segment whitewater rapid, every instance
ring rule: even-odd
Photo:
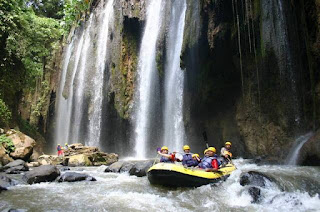
[[[320,201],[319,196],[320,190],[320,167],[303,167],[270,165],[260,166],[252,163],[248,160],[239,159],[234,161],[238,169],[232,173],[230,177],[225,181],[214,185],[207,185],[196,188],[186,188],[170,189],[162,187],[151,186],[146,176],[141,178],[124,173],[119,174],[103,172],[105,167],[72,168],[72,171],[76,171],[94,176],[97,180],[96,182],[54,183],[43,183],[32,185],[19,185],[11,188],[7,191],[0,194],[0,211],[10,208],[21,209],[27,211],[115,211],[119,212],[136,211],[171,211],[175,212],[186,211],[277,211],[319,211],[320,207]],[[251,203],[252,199],[248,192],[248,187],[241,186],[239,182],[241,173],[253,170],[267,173],[278,181],[280,188],[274,183],[269,183],[265,188],[261,188],[262,200],[259,204]]]

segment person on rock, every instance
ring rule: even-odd
[[[227,141],[225,144],[225,146],[221,148],[221,151],[220,156],[223,158],[224,162],[224,163],[228,163],[231,162],[232,157],[232,153],[230,152],[231,146],[232,145],[230,141]]]
[[[185,166],[190,167],[194,165],[194,160],[193,162],[192,154],[190,152],[190,147],[188,145],[184,145],[183,148],[184,153],[182,161],[182,164]]]
[[[60,144],[58,144],[57,147],[57,153],[59,157],[62,156],[63,156],[63,150]]]
[[[167,153],[169,152],[168,147],[164,146],[163,146],[159,152],[158,150],[158,154],[161,155],[160,162],[169,163],[173,163],[175,160],[175,153],[169,154]]]
[[[66,144],[65,142],[65,147],[67,151],[69,147],[67,142]]]
[[[220,164],[219,159],[218,161],[218,156],[216,154],[216,149],[214,147],[210,147],[204,151],[204,157],[199,164],[198,167],[202,169],[206,169],[204,170],[208,172],[213,172],[218,171]]]

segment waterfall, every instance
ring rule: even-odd
[[[75,34],[72,39],[65,52],[60,84],[57,101],[55,144],[68,142],[75,143],[80,142],[89,145],[99,146],[101,127],[102,106],[104,81],[108,45],[109,31],[113,22],[113,0],[100,1],[97,12],[91,14],[88,22],[84,24],[83,30],[77,29]],[[94,32],[97,27],[99,29],[96,42],[94,42],[95,37]],[[84,117],[88,119],[89,123],[82,121]],[[89,104],[89,108],[84,107]]]
[[[184,80],[184,71],[180,67],[180,56],[182,47],[183,39],[183,35],[185,22],[186,4],[186,0],[175,0],[172,4],[168,38],[167,45],[167,55],[165,69],[165,95],[164,130],[164,144],[169,146],[169,148],[177,151],[181,148],[185,139],[185,134],[183,118],[183,102]]]
[[[310,132],[297,138],[294,143],[287,158],[286,163],[288,165],[297,165],[298,159],[299,154],[300,150],[307,141],[313,136],[313,132]]]
[[[154,81],[156,73],[156,48],[157,38],[159,33],[162,20],[161,19],[162,4],[162,0],[151,0],[147,8],[146,24],[142,40],[139,54],[138,69],[138,86],[136,96],[137,107],[135,113],[135,147],[136,157],[141,158],[145,157],[146,153],[146,148],[148,137],[148,129],[150,125],[150,104],[152,100],[152,86],[154,85]]]
[[[97,47],[96,72],[93,79],[93,85],[94,87],[93,92],[93,96],[91,104],[93,105],[93,110],[91,115],[89,118],[89,145],[95,146],[99,146],[100,137],[101,133],[101,124],[102,106],[103,94],[104,74],[106,61],[107,49],[109,30],[109,25],[113,20],[113,0],[109,0],[103,12],[103,20],[102,25],[99,29]]]
[[[65,99],[62,95],[63,91],[63,87],[65,83],[66,79],[66,75],[69,62],[74,45],[74,39],[72,39],[71,43],[67,45],[67,47],[64,53],[64,57],[60,83],[58,91],[57,100],[57,110],[56,115],[57,113],[56,120],[57,126],[55,129],[55,145],[62,142],[68,142],[68,132],[69,124],[65,122],[65,117],[68,117],[68,113],[69,111],[67,110],[68,106],[68,100],[70,99]]]
[[[81,121],[83,114],[83,98],[85,87],[85,76],[86,72],[85,71],[86,67],[89,48],[91,40],[90,31],[92,24],[93,15],[90,16],[90,17],[88,26],[85,31],[85,38],[82,50],[83,54],[81,55],[80,62],[80,68],[78,74],[77,72],[78,77],[77,82],[78,80],[77,87],[77,88],[75,92],[74,101],[76,103],[76,107],[75,107],[73,123],[74,123],[72,130],[71,137],[68,138],[72,141],[79,141],[81,128]]]

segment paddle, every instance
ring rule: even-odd
[[[203,131],[202,136],[203,134],[203,138],[206,143],[206,148],[209,148],[207,136],[206,131]]]

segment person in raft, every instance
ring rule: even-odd
[[[231,145],[232,145],[230,141],[227,141],[225,144],[225,146],[221,148],[221,152],[220,156],[224,159],[224,163],[228,163],[231,162],[232,154],[230,151],[231,147]]]
[[[57,152],[58,156],[63,156],[63,150],[60,144],[58,144],[57,147]]]
[[[184,145],[183,148],[184,153],[183,155],[182,164],[185,166],[189,167],[194,166],[194,161],[192,157],[192,154],[190,152],[190,147],[188,145]]]
[[[169,163],[173,163],[175,160],[175,153],[169,154],[167,153],[169,152],[168,147],[164,146],[163,146],[159,152],[158,150],[158,154],[161,155],[160,162]]]
[[[204,151],[205,156],[204,157],[199,164],[198,167],[202,169],[205,169],[205,171],[210,172],[218,171],[220,164],[219,165],[219,160],[217,159],[216,150],[214,147],[210,147]]]
[[[193,154],[192,157],[193,161],[192,162],[193,164],[189,167],[193,167],[198,166],[198,165],[201,161],[199,154]]]

